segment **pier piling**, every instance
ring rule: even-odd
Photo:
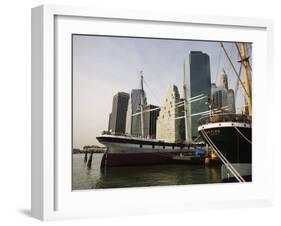
[[[93,152],[91,152],[87,165],[88,168],[91,168],[92,162]]]
[[[87,162],[88,158],[87,154],[89,153],[86,151],[85,150],[84,162]]]

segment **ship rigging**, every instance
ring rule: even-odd
[[[243,114],[233,114],[225,113],[223,109],[220,113],[210,110],[210,114],[198,120],[198,131],[205,142],[209,144],[223,163],[222,170],[222,180],[227,181],[238,181],[240,182],[251,181],[252,175],[252,142],[251,138],[252,134],[252,97],[251,74],[251,67],[249,61],[250,56],[247,55],[247,43],[240,43],[240,49],[237,43],[235,43],[241,65],[238,73],[223,43],[221,41],[221,46],[244,92],[245,98],[246,99],[245,110]],[[240,77],[241,66],[243,69],[243,82]],[[208,105],[212,108],[212,102]]]

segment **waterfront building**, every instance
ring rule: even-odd
[[[183,116],[184,112],[183,113],[183,109],[178,107],[178,103],[181,101],[179,93],[177,86],[173,85],[172,84],[169,88],[164,100],[161,106],[158,118],[157,119],[156,134],[156,138],[163,141],[168,142],[182,142],[184,138],[182,136],[184,128],[182,121],[183,120],[175,119],[178,117]]]
[[[115,133],[125,133],[126,123],[126,114],[128,107],[129,94],[124,92],[118,92],[118,93],[114,95],[113,100],[112,107],[112,111],[109,118],[110,118],[110,122],[109,123],[111,131]]]
[[[208,111],[208,105],[207,103],[209,98],[211,98],[211,83],[210,60],[207,54],[200,51],[191,51],[184,61],[184,79],[185,99],[189,101],[187,101],[186,111],[188,116],[186,122],[186,142],[191,142],[191,140],[198,137],[198,122],[197,124],[198,119],[202,117],[200,113]],[[189,99],[202,94],[206,97],[202,99],[191,103],[190,104]]]
[[[142,135],[141,128],[141,114],[134,115],[137,113],[141,112],[141,92],[143,92],[145,92],[140,89],[133,89],[129,97],[128,108],[126,114],[126,134],[129,134],[135,136],[140,136]],[[148,127],[144,126],[144,137],[148,136]],[[144,94],[144,109],[147,104],[146,96],[145,93]],[[145,114],[144,116],[144,125],[146,125],[147,123],[147,118]]]

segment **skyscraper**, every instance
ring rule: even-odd
[[[211,97],[212,99],[214,95],[217,90],[217,87],[215,83],[212,83],[211,86]]]
[[[108,129],[108,131],[112,131],[112,113],[110,113],[109,116]]]
[[[129,99],[128,107],[126,115],[126,122],[127,120],[126,129],[126,133],[129,134],[136,136],[140,136],[142,135],[141,128],[141,114],[135,115],[133,115],[141,111],[141,94],[142,90],[140,89],[133,89],[131,92]],[[144,136],[146,137],[148,134],[148,128],[146,127],[144,127]],[[147,104],[145,93],[144,94],[144,106],[148,105]],[[146,115],[144,115],[144,126],[146,123]]]
[[[220,75],[220,85],[223,90],[228,90],[228,80],[225,70],[223,69]]]
[[[145,111],[146,124],[145,126],[148,127],[148,137],[154,139],[156,138],[156,131],[157,123],[157,119],[159,115],[160,110],[158,106],[152,105],[147,105],[145,108],[146,113]],[[158,110],[153,110],[153,109],[157,109]]]
[[[110,118],[110,120],[109,124],[111,128],[112,132],[119,133],[125,133],[126,123],[126,114],[128,106],[129,94],[124,92],[118,92],[118,93],[114,95],[113,100],[112,107],[112,111],[109,118]]]
[[[228,89],[227,94],[228,104],[228,108],[230,113],[236,113],[236,109],[235,100],[234,90],[232,89]]]
[[[213,96],[213,107],[216,108],[221,109],[223,107],[227,107],[228,103],[228,94],[227,90],[225,90],[220,87],[219,86]]]
[[[208,106],[207,102],[211,95],[211,79],[210,64],[210,60],[208,55],[199,51],[191,51],[189,55],[185,60],[184,65],[184,77],[185,97],[189,106],[186,106],[187,110],[187,114],[188,116],[186,122],[186,139],[189,143],[191,138],[195,138],[199,135],[197,130],[198,126],[197,120],[203,115],[199,114],[208,110]],[[202,94],[206,97],[201,100],[190,103],[189,99]],[[191,115],[194,114],[194,116]]]
[[[227,75],[224,70],[223,70],[221,74],[220,75],[220,86],[217,87],[215,84],[212,84],[212,96],[213,108],[222,109],[224,113],[225,112],[230,113],[235,113],[235,99],[234,92],[232,89],[228,89],[228,80]]]

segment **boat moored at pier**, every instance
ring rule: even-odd
[[[251,67],[249,61],[250,57],[248,54],[248,46],[244,43],[240,43],[240,48],[236,42],[235,44],[240,58],[241,68],[243,68],[243,76],[241,79],[224,47],[223,43],[220,43],[237,77],[237,84],[240,84],[243,90],[245,104],[243,114],[230,114],[221,109],[220,113],[213,112],[213,103],[209,102],[210,109],[210,113],[209,115],[198,120],[198,131],[205,142],[209,144],[219,157],[223,164],[221,170],[221,175],[222,181],[236,181],[243,182],[252,180],[252,100]]]
[[[142,165],[153,164],[166,163],[173,162],[173,157],[179,155],[195,155],[196,148],[205,145],[204,143],[199,143],[190,145],[182,143],[178,143],[166,142],[159,140],[155,139],[151,139],[121,135],[112,135],[107,132],[97,137],[98,141],[107,147],[107,150],[102,160],[101,167],[112,166],[119,166]]]
[[[217,115],[205,117],[200,119],[199,122],[198,130],[201,136],[212,148],[217,150],[238,172],[246,181],[251,179],[252,172],[251,168],[252,158],[252,146],[251,142],[252,138],[252,128],[251,119],[245,115],[231,114],[217,114]],[[237,181],[229,171],[226,166],[227,165],[222,165],[222,170],[221,172],[223,181]]]

